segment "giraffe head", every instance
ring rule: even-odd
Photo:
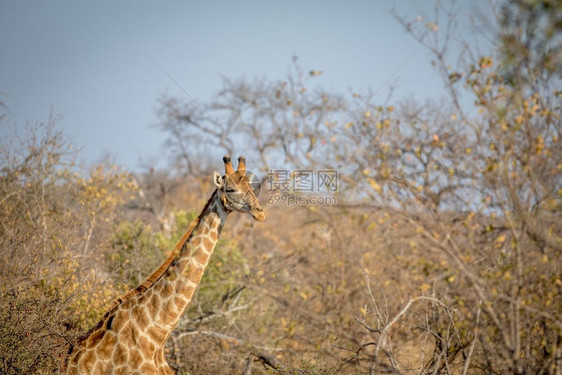
[[[236,211],[251,214],[255,220],[261,221],[265,221],[265,214],[258,200],[251,184],[251,174],[247,173],[245,165],[245,158],[240,155],[239,160],[238,168],[235,172],[230,161],[230,156],[225,156],[223,160],[225,164],[225,175],[223,176],[216,171],[214,175],[214,182],[217,187],[217,193],[222,203],[228,211]]]

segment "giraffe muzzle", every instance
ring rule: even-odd
[[[264,214],[263,209],[261,206],[257,206],[252,209],[251,213],[254,219],[258,221],[263,222],[265,219],[265,212]]]

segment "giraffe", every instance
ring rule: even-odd
[[[70,350],[66,362],[66,374],[71,375],[94,374],[152,374],[156,375],[173,374],[164,357],[164,345],[192,298],[210,258],[229,213],[235,211],[251,214],[256,221],[265,221],[265,214],[252,189],[246,170],[245,159],[240,156],[237,171],[233,169],[229,156],[225,156],[223,160],[225,165],[225,176],[215,172],[213,179],[216,188],[198,218],[194,220],[162,265],[140,285],[114,301],[111,308],[91,331]]]

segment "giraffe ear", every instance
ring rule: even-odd
[[[220,189],[221,188],[223,187],[224,183],[223,177],[217,172],[216,171],[214,172],[213,181],[216,187]]]

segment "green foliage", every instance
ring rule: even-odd
[[[156,234],[158,242],[158,246],[165,251],[169,251],[177,243],[191,223],[199,214],[199,212],[193,211],[187,211],[177,210],[173,212],[173,217],[172,222],[174,223],[174,227],[171,231],[171,235],[168,236],[161,232]]]
[[[244,279],[244,274],[248,266],[247,262],[237,246],[235,241],[226,239],[219,239],[209,265],[206,270],[195,298],[191,311],[195,312],[197,310],[210,311],[217,308],[217,304],[228,302],[228,298],[232,297],[230,294],[234,292],[238,293],[241,284]]]
[[[153,233],[152,229],[142,222],[121,221],[113,228],[111,244],[112,250],[106,254],[105,260],[108,270],[117,277],[116,283],[123,285],[123,289],[127,290],[135,287],[141,284],[152,271],[160,264],[162,260],[158,234]]]

